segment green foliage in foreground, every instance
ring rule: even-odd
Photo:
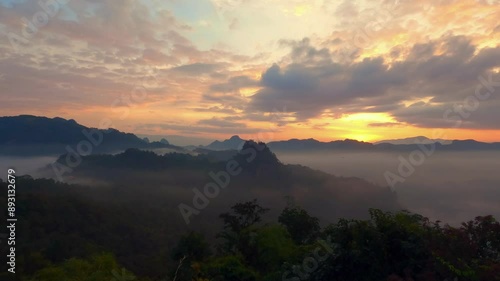
[[[90,281],[112,280],[115,281],[136,280],[136,277],[126,269],[120,268],[114,257],[110,254],[101,254],[99,255],[93,256],[88,259],[84,259],[72,258],[56,265],[50,265],[36,272],[29,280],[36,281],[56,281],[67,280]]]
[[[126,203],[104,200],[107,204],[98,204],[70,187],[48,181],[30,181],[23,182],[23,192],[19,194],[17,234],[16,273],[17,280],[26,281],[98,281],[160,281],[170,280],[181,281],[236,280],[262,281],[281,280],[300,281],[304,280],[319,281],[351,280],[372,281],[416,281],[473,280],[482,281],[500,280],[500,224],[492,216],[478,217],[457,227],[432,222],[422,216],[404,211],[393,213],[370,209],[370,220],[340,220],[321,229],[318,220],[298,206],[289,206],[284,209],[276,222],[264,223],[264,217],[268,209],[260,206],[256,200],[237,204],[220,216],[222,224],[217,241],[196,232],[188,231],[182,236],[170,236],[175,227],[168,226],[170,214],[151,205],[132,210]],[[0,273],[0,280],[9,280],[9,273]],[[117,194],[112,189],[110,195]]]
[[[285,209],[280,217],[282,224],[258,225],[259,217],[263,210],[253,201],[244,203],[253,207],[241,209],[242,204],[233,207],[233,212],[221,215],[225,222],[225,227],[221,237],[223,246],[217,254],[182,265],[184,277],[178,280],[281,280],[298,281],[302,280],[321,281],[344,280],[386,280],[390,281],[431,280],[500,280],[500,224],[491,216],[479,217],[457,228],[430,222],[427,218],[404,211],[393,213],[370,209],[370,220],[350,220],[342,219],[320,231],[314,227],[316,220],[308,215],[306,211],[296,207]],[[313,223],[306,229],[300,229],[294,220]],[[257,223],[245,224],[243,229],[236,222],[248,222],[250,218]],[[317,239],[306,242],[311,235],[317,235]],[[183,256],[191,256],[190,252],[186,251]],[[193,252],[206,252],[199,249]],[[198,241],[196,245],[205,245]]]

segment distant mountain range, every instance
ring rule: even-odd
[[[427,144],[436,143],[440,143],[444,145],[451,144],[453,140],[435,139],[431,139],[424,136],[420,136],[416,137],[413,137],[401,139],[385,140],[374,142],[374,144],[379,144],[386,143],[400,145],[412,144],[421,143]]]
[[[171,145],[166,142],[149,142],[140,138],[133,134],[121,132],[115,129],[107,129],[103,130],[99,129],[86,127],[78,123],[74,120],[67,120],[59,117],[53,118],[41,117],[29,115],[19,115],[21,116],[4,117],[0,117],[0,154],[5,155],[59,155],[67,152],[67,146],[74,150],[87,151],[91,145],[92,153],[106,153],[123,151],[128,148],[140,148],[144,149],[165,148],[171,148],[177,150],[183,150],[182,148]]]
[[[322,142],[314,139],[292,139],[284,141],[276,141],[267,143],[267,146],[274,151],[295,151],[299,152],[333,150],[378,151],[409,151],[419,149],[419,145],[427,145],[434,144],[437,150],[446,151],[490,150],[500,150],[500,143],[486,143],[473,140],[453,140],[431,139],[424,137],[415,137],[398,140],[394,140],[382,141],[374,143],[365,142],[349,139],[326,142]],[[245,140],[237,136],[232,136],[231,138],[223,141],[215,141],[209,145],[202,148],[213,150],[236,150],[240,149]]]
[[[172,149],[179,152],[191,150],[197,152],[201,149],[216,151],[229,150],[240,151],[246,140],[236,135],[222,141],[217,140],[205,146],[191,146],[181,147],[169,144],[167,140],[150,142],[146,139],[142,139],[133,134],[121,132],[115,129],[99,129],[86,127],[71,119],[39,117],[30,115],[21,115],[9,117],[0,117],[0,155],[59,155],[67,153],[68,146],[75,150],[79,149],[88,149],[88,145],[92,145],[92,153],[113,153],[123,151],[128,148],[151,149]],[[491,150],[500,150],[500,143],[486,143],[473,140],[454,140],[432,139],[424,137],[415,137],[403,139],[382,141],[374,143],[365,142],[348,139],[327,142],[323,142],[313,139],[293,139],[281,141],[273,141],[266,144],[272,151],[295,152],[338,150],[353,151],[411,151],[417,149],[423,144],[427,145],[434,144],[437,150],[450,151]],[[221,157],[227,158],[227,154]]]
[[[178,146],[182,146],[184,147],[189,146],[196,147],[199,145],[207,145],[214,141],[212,140],[214,139],[208,139],[208,138],[187,136],[173,135],[170,134],[166,135],[161,135],[141,134],[135,134],[139,137],[144,138],[146,137],[152,141],[159,141],[164,138],[168,140],[170,144]]]

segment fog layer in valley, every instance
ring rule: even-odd
[[[7,175],[7,169],[14,169],[17,175],[30,175],[35,178],[44,175],[38,171],[40,168],[50,164],[54,162],[59,157],[55,156],[26,157],[0,156],[0,178],[6,181]]]
[[[500,163],[500,152],[481,152],[472,151],[468,152],[437,152],[426,158],[423,164],[415,167],[415,172],[403,181],[396,184],[394,189],[397,193],[400,204],[411,211],[427,216],[432,219],[454,224],[472,219],[476,216],[491,214],[500,219],[500,175],[499,171]],[[350,177],[358,177],[382,186],[388,185],[384,175],[389,171],[399,176],[400,155],[408,160],[409,152],[402,153],[384,152],[345,152],[333,151],[328,153],[304,153],[276,152],[278,157],[284,164],[299,164],[323,171],[337,176]],[[18,175],[29,174],[36,178],[42,176],[37,170],[55,161],[57,157],[0,157],[0,170],[5,172],[0,178],[5,180],[7,168],[15,168]],[[253,197],[259,197],[253,189]]]
[[[490,214],[500,219],[500,152],[489,151],[483,152],[470,151],[468,152],[437,152],[426,158],[423,164],[415,167],[415,172],[405,179],[404,183],[398,183],[394,186],[400,202],[404,207],[433,219],[454,224],[472,219],[476,216]],[[384,176],[386,170],[399,176],[398,167],[400,163],[399,156],[409,159],[409,152],[403,153],[371,152],[340,152],[336,151],[328,153],[276,153],[281,161],[288,164],[300,164],[330,173],[337,176],[352,176],[362,178],[380,185],[388,185]]]

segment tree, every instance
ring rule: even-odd
[[[261,228],[257,231],[255,239],[256,253],[256,259],[252,265],[259,269],[261,272],[270,273],[274,272],[280,269],[283,264],[287,261],[291,261],[296,253],[297,247],[294,243],[289,234],[283,226],[275,224]]]
[[[222,251],[228,253],[240,253],[248,259],[246,260],[252,260],[255,255],[255,248],[251,245],[256,232],[255,225],[262,221],[262,215],[268,212],[269,210],[258,205],[256,199],[243,203],[238,203],[231,208],[233,212],[224,213],[220,215],[224,222],[224,230],[216,236],[225,240],[222,246]]]
[[[188,234],[181,237],[176,247],[173,249],[172,258],[177,261],[186,256],[190,261],[201,261],[208,257],[211,253],[209,246],[202,234],[194,232]]]
[[[293,240],[298,244],[304,244],[312,242],[317,236],[320,230],[319,219],[315,217],[310,216],[305,210],[297,206],[290,205],[285,208],[279,217],[279,222],[284,225],[290,234]]]
[[[231,208],[234,213],[222,213],[219,217],[223,219],[224,223],[224,229],[231,231],[238,234],[243,230],[259,222],[261,222],[263,214],[267,213],[270,209],[263,208],[257,204],[257,199],[243,203],[238,203]]]
[[[30,280],[43,281],[77,280],[86,281],[117,280],[116,279],[118,275],[121,279],[119,280],[135,280],[136,278],[133,274],[120,267],[112,254],[106,253],[94,256],[88,259],[84,259],[72,258],[58,265],[51,265],[36,272]]]
[[[208,280],[219,281],[254,281],[258,280],[258,274],[253,270],[245,266],[241,259],[237,256],[225,256],[223,257],[217,258],[204,265],[203,268],[204,275],[208,276]]]
[[[451,277],[455,276],[461,279],[480,280],[500,280],[500,224],[490,215],[485,217],[476,217],[474,221],[470,221],[462,224],[460,228],[451,227],[447,225],[439,229],[432,247],[435,254],[436,266],[444,274]]]
[[[335,252],[313,275],[311,280],[358,280],[363,281],[386,280],[390,275],[393,281],[402,276],[401,280],[434,280],[435,275],[426,275],[427,278],[421,277],[425,274],[434,272],[433,268],[427,268],[432,261],[432,251],[429,246],[428,240],[428,234],[433,233],[426,218],[406,212],[393,213],[370,209],[371,220],[354,220],[340,219],[338,224],[328,226],[321,235],[328,237],[338,245]]]
[[[196,268],[199,263],[203,261],[210,256],[211,252],[208,244],[205,239],[203,235],[195,232],[192,232],[188,234],[181,237],[177,245],[173,250],[172,255],[173,260],[179,264],[175,270],[174,275],[177,280],[191,280],[195,277],[196,273]]]

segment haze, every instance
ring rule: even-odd
[[[456,224],[480,215],[492,214],[499,218],[500,214],[500,206],[498,202],[500,195],[500,176],[498,172],[500,152],[474,152],[438,152],[427,158],[424,164],[416,168],[415,173],[406,179],[405,183],[398,183],[395,187],[400,202],[404,207],[433,219]],[[301,164],[339,176],[359,177],[370,181],[382,186],[388,185],[384,177],[386,170],[396,173],[399,164],[398,155],[407,157],[408,153],[348,152],[335,152],[327,153],[276,153],[284,163]]]

